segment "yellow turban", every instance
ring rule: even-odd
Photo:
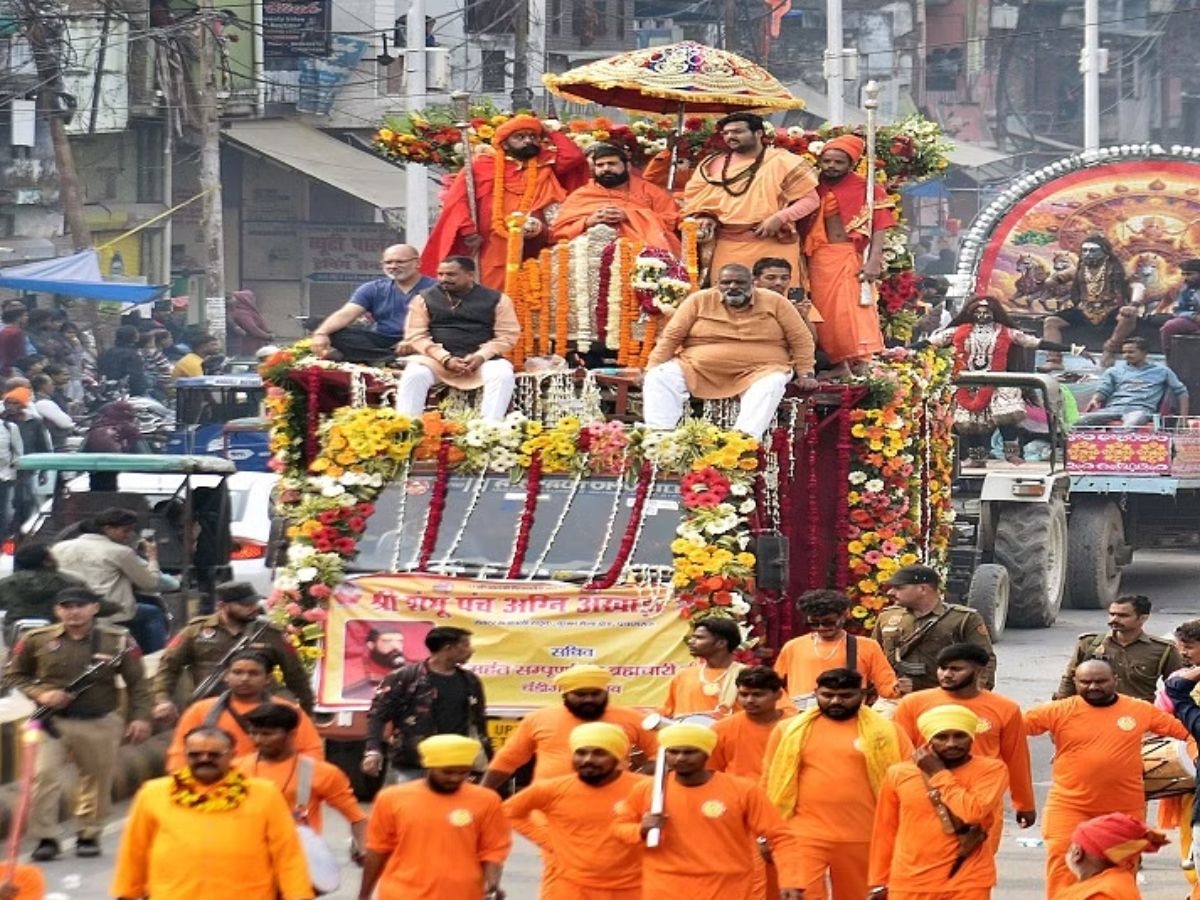
[[[626,732],[618,726],[603,722],[590,722],[575,727],[571,732],[569,738],[570,748],[573,752],[583,748],[593,747],[602,749],[620,760],[624,760],[629,753],[630,742]]]
[[[975,736],[979,722],[978,716],[969,708],[956,704],[946,704],[931,708],[917,718],[917,727],[923,739],[928,740],[934,735],[948,731],[960,731]]]
[[[576,665],[558,674],[554,679],[561,693],[583,690],[605,690],[613,678],[610,671],[604,667],[593,665]]]
[[[658,734],[659,744],[666,749],[684,747],[698,749],[710,756],[717,743],[717,734],[709,728],[695,724],[682,723],[668,726],[662,729]]]
[[[472,766],[483,748],[477,740],[456,734],[441,734],[429,737],[419,743],[417,747],[423,768],[427,769]]]

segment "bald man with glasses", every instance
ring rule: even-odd
[[[398,354],[398,345],[402,342],[406,317],[411,300],[421,292],[436,285],[436,280],[421,274],[419,267],[420,253],[415,247],[405,244],[388,246],[382,254],[381,265],[386,277],[368,282],[357,288],[349,301],[325,319],[311,335],[313,352],[324,357],[332,347],[346,362],[373,363],[393,360]],[[354,324],[365,314],[369,314],[374,323],[370,328]]]

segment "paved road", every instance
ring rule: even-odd
[[[1104,625],[1102,613],[1065,611],[1052,629],[1008,632],[1000,648],[999,690],[1027,706],[1050,699],[1077,633]],[[1151,623],[1154,633],[1169,634],[1182,620],[1200,616],[1200,599],[1194,587],[1200,583],[1200,554],[1182,552],[1145,554],[1127,572],[1125,590],[1150,595],[1156,607]],[[111,826],[104,842],[105,858],[84,861],[69,857],[45,867],[50,900],[98,900],[105,897],[121,823],[118,818]],[[996,897],[1005,900],[1039,900],[1044,896],[1042,886],[1043,850],[1019,846],[1018,838],[1034,838],[1038,835],[1020,831],[1011,821],[1007,824],[999,858],[1001,875]],[[1157,857],[1148,857],[1142,894],[1149,900],[1181,900],[1188,892],[1174,853],[1165,851]],[[505,881],[511,900],[535,900],[540,866],[531,846],[518,837],[518,847],[509,863]],[[1045,737],[1033,742],[1035,776],[1040,801],[1048,788],[1050,765],[1050,743]],[[327,815],[328,836],[340,852],[349,834],[335,813]],[[358,873],[347,864],[343,889],[331,896],[349,899],[357,895]]]

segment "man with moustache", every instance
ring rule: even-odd
[[[602,143],[591,146],[587,154],[590,159],[593,181],[571,192],[561,206],[551,229],[555,241],[571,240],[597,225],[607,225],[617,230],[619,236],[638,242],[642,246],[667,250],[678,256],[681,244],[675,234],[680,217],[678,207],[672,197],[664,189],[646,181],[631,170],[626,150],[614,145]]]
[[[794,378],[800,390],[815,391],[813,339],[799,313],[789,301],[774,292],[753,288],[751,269],[739,264],[728,264],[719,269],[716,286],[687,296],[668,322],[648,360],[643,389],[645,424],[651,428],[670,429],[677,425],[690,398],[723,399],[740,396],[740,409],[734,428],[757,440],[768,430],[789,382]]]
[[[499,421],[506,415],[515,383],[513,366],[502,356],[512,350],[521,332],[513,301],[507,295],[477,282],[477,266],[470,257],[450,256],[437,266],[437,284],[414,298],[405,324],[404,341],[417,355],[406,357],[406,365],[397,389],[396,411],[418,418],[424,410],[428,391],[437,382],[462,390],[483,389],[479,413],[484,420]]]
[[[430,736],[418,746],[426,778],[384,788],[376,797],[367,827],[367,849],[359,895],[360,900],[415,900],[503,900],[504,894],[499,885],[504,863],[512,847],[511,831],[495,793],[468,782],[474,760],[483,749],[478,741],[452,733]]]
[[[920,738],[917,722],[923,713],[934,707],[947,704],[957,704],[968,708],[980,718],[972,749],[975,755],[1002,760],[1008,768],[1009,789],[1017,823],[1022,828],[1029,828],[1036,822],[1035,797],[1032,782],[1031,763],[1024,720],[1019,706],[1012,700],[983,688],[980,681],[990,661],[988,653],[980,647],[970,644],[953,644],[940,652],[937,659],[938,687],[920,691],[905,696],[896,707],[893,720],[916,743]],[[998,844],[1003,826],[1002,819],[989,826],[989,836]]]
[[[753,282],[755,287],[773,291],[788,298],[800,313],[814,340],[817,341],[816,324],[824,321],[821,316],[813,306],[810,298],[804,288],[795,288],[791,286],[793,267],[786,259],[773,257],[764,257],[756,261],[752,268]]]
[[[544,866],[540,900],[642,900],[641,878],[642,846],[624,843],[611,830],[613,810],[645,777],[629,773],[623,766],[629,752],[629,739],[620,727],[604,722],[591,722],[575,726],[569,737],[574,774],[538,781],[504,802],[504,810],[513,828],[540,847],[546,860],[555,859],[555,866]]]
[[[739,264],[749,269],[760,257],[782,257],[792,266],[792,284],[799,284],[800,258],[795,223],[818,208],[816,172],[808,162],[790,151],[766,145],[764,119],[754,113],[738,112],[718,120],[715,126],[727,149],[723,152],[713,153],[700,161],[684,190],[683,215],[698,222],[698,242],[712,247],[710,271],[719,272],[728,264]]]
[[[742,644],[743,638],[737,622],[725,616],[711,615],[694,620],[686,641],[689,652],[697,662],[674,675],[668,685],[667,695],[658,712],[669,718],[699,714],[719,719],[730,714],[736,708],[738,693],[736,678],[746,666],[734,659],[734,654]]]
[[[314,896],[305,856],[288,805],[279,789],[269,780],[245,776],[233,768],[234,739],[220,728],[204,726],[190,731],[184,739],[187,767],[176,773],[146,782],[136,793],[123,833],[110,895],[121,900],[139,900],[143,898],[232,897],[247,900],[311,900]]]
[[[483,781],[483,786],[497,789],[512,777],[513,773],[536,756],[533,782],[568,775],[574,771],[570,736],[575,727],[585,722],[605,722],[622,728],[632,747],[652,759],[658,746],[654,732],[642,727],[643,714],[634,709],[610,705],[607,687],[613,678],[609,670],[600,666],[580,664],[559,673],[554,680],[562,695],[563,705],[556,707],[546,707],[526,715],[492,760]]]
[[[979,718],[970,710],[954,703],[928,709],[917,721],[924,744],[913,753],[912,759],[890,767],[880,791],[872,835],[869,897],[873,900],[989,900],[997,878],[994,844],[988,840],[987,828],[1001,818],[1008,773],[1002,762],[971,753]]]
[[[1026,730],[1031,737],[1049,732],[1055,747],[1051,786],[1044,810],[1042,831],[1046,847],[1046,888],[1048,900],[1054,900],[1075,881],[1064,860],[1074,829],[1083,821],[1109,812],[1121,812],[1138,819],[1144,818],[1146,803],[1143,780],[1142,741],[1146,733],[1186,740],[1189,730],[1169,714],[1144,701],[1118,693],[1116,678],[1111,663],[1101,659],[1087,659],[1074,670],[1075,696],[1038,706],[1025,713]]]
[[[889,767],[911,756],[913,746],[904,732],[865,705],[863,675],[847,668],[834,668],[817,676],[815,705],[773,730],[764,754],[763,782],[769,797],[795,839],[799,881],[805,900],[858,900],[867,894],[871,831],[879,791]]]
[[[405,638],[403,632],[393,631],[381,631],[373,627],[368,633],[365,643],[365,654],[362,658],[364,677],[343,691],[343,697],[357,699],[367,699],[373,696],[377,688],[386,676],[405,665],[407,661],[405,654]]]
[[[866,205],[866,179],[854,172],[865,150],[865,140],[849,133],[826,142],[818,158],[820,178],[817,188],[819,207],[800,224],[813,302],[825,321],[817,327],[820,344],[834,365],[847,370],[860,367],[884,347],[873,291],[869,303],[863,304],[862,284],[875,282],[883,276],[882,248],[886,230],[896,224],[892,209],[895,205],[881,186],[875,186],[874,216]]]

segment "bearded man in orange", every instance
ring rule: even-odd
[[[914,747],[901,730],[865,705],[863,674],[846,668],[835,668],[818,675],[814,704],[798,717],[779,725],[772,733],[764,754],[763,784],[771,801],[796,839],[800,881],[805,900],[861,900],[867,893],[871,834],[877,795],[889,767],[909,757]]]
[[[617,806],[615,833],[630,846],[645,842],[650,831],[657,829],[662,837],[657,846],[645,850],[643,857],[643,899],[648,900],[760,900],[762,892],[755,893],[753,853],[755,840],[763,837],[779,869],[779,900],[802,900],[792,836],[760,787],[742,778],[706,769],[707,760],[715,746],[716,736],[710,729],[694,724],[676,724],[663,729],[659,735],[670,772],[665,781],[664,813],[651,812],[652,785],[648,780],[635,786],[627,799]]]
[[[863,363],[884,348],[875,298],[863,305],[862,283],[877,281],[883,274],[882,250],[885,231],[896,224],[891,201],[881,187],[875,186],[875,209],[873,219],[866,204],[866,180],[853,171],[864,153],[865,141],[855,135],[843,135],[826,142],[817,160],[821,175],[817,190],[821,206],[800,225],[807,260],[812,301],[825,321],[817,326],[819,344],[835,366],[846,370]]]
[[[1058,900],[1062,892],[1076,881],[1064,860],[1075,828],[1086,820],[1109,812],[1122,812],[1134,818],[1144,819],[1146,804],[1143,779],[1142,742],[1145,733],[1180,739],[1187,739],[1189,730],[1169,714],[1142,700],[1118,693],[1113,667],[1105,660],[1093,659],[1080,664],[1074,672],[1076,696],[1037,706],[1024,714],[1028,735],[1051,734],[1055,749],[1052,767],[1052,781],[1043,816],[1043,836],[1046,848],[1046,891],[1048,900]]]
[[[588,151],[594,181],[572,191],[561,205],[552,228],[552,235],[555,241],[574,239],[595,225],[607,225],[617,230],[619,236],[633,240],[647,247],[668,250],[678,256],[681,246],[675,233],[680,218],[679,209],[669,193],[632,172],[626,152],[621,147],[600,143],[592,146]]]
[[[563,133],[547,131],[540,120],[531,115],[517,115],[496,128],[492,141],[493,153],[475,156],[471,170],[474,179],[475,207],[470,206],[466,171],[457,174],[443,200],[442,211],[421,254],[421,271],[432,277],[443,260],[451,256],[478,257],[481,284],[493,290],[504,290],[508,240],[507,217],[515,213],[524,214],[524,258],[534,257],[546,243],[549,222],[568,192],[585,183],[587,174],[583,152]]]
[[[641,900],[642,845],[621,842],[612,831],[612,810],[646,777],[631,774],[622,766],[629,753],[629,740],[623,729],[602,721],[578,725],[570,734],[574,774],[538,781],[505,801],[503,808],[514,829],[539,846],[546,859],[554,858],[555,866],[545,866],[539,900]],[[546,878],[552,868],[554,876]]]
[[[794,285],[799,284],[800,253],[795,224],[819,206],[816,171],[804,159],[784,149],[768,146],[765,141],[765,123],[761,116],[750,113],[736,113],[718,120],[715,127],[727,146],[727,152],[712,154],[699,162],[684,191],[683,215],[699,221],[698,240],[703,244],[713,244],[709,271],[716,273],[727,264],[740,264],[749,269],[762,257],[784,258],[792,267]]]
[[[1142,852],[1154,853],[1167,842],[1165,835],[1150,828],[1145,822],[1122,813],[1109,813],[1083,822],[1074,830],[1065,863],[1079,882],[1058,893],[1057,900],[1140,900],[1142,895],[1137,885],[1136,873]]]
[[[1001,761],[971,754],[980,719],[963,705],[949,704],[929,709],[917,721],[925,744],[916,750],[911,761],[899,762],[888,770],[879,794],[871,840],[870,893],[871,900],[989,900],[997,878],[994,849],[986,829],[1001,818],[1008,779],[1006,767]]]

